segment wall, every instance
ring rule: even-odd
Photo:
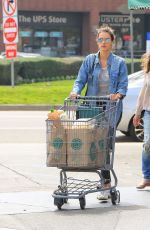
[[[72,12],[82,12],[86,13],[84,16],[83,40],[83,53],[90,52],[94,52],[97,50],[97,46],[95,40],[95,30],[98,25],[99,19],[99,13],[102,12],[107,12],[118,11],[118,9],[128,1],[124,0],[106,0],[102,1],[98,0],[55,0],[57,1],[51,0],[18,0],[18,8],[19,10],[44,11],[50,11],[67,12],[65,11]],[[0,23],[2,23],[2,12],[0,12]],[[0,0],[0,4],[2,4],[2,0]],[[2,38],[1,37],[0,40],[1,38],[0,42],[1,44]]]

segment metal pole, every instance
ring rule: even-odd
[[[131,9],[130,12],[130,30],[131,42],[130,46],[131,44],[131,73],[134,73],[134,59],[133,44],[133,14]]]
[[[14,59],[11,59],[11,86],[14,87]]]

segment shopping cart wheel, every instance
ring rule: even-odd
[[[119,190],[112,190],[110,191],[111,197],[111,201],[113,205],[117,205],[115,204],[120,203],[120,194]]]
[[[86,203],[85,197],[80,197],[82,198],[79,198],[80,207],[82,210],[85,209]]]
[[[61,208],[64,203],[64,199],[62,198],[54,198],[54,206],[55,204],[60,211],[61,209]]]
[[[64,203],[68,203],[68,198],[63,198],[64,202]],[[66,193],[63,195],[67,196],[69,194]]]

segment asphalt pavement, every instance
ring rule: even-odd
[[[95,229],[108,230],[144,230],[149,229],[150,203],[150,188],[140,191],[136,190],[135,186],[141,180],[141,153],[142,143],[134,142],[130,138],[126,137],[117,131],[116,142],[114,169],[118,178],[118,184],[117,188],[120,192],[121,196],[120,204],[116,205],[112,205],[111,200],[103,204],[96,199],[97,193],[88,194],[86,197],[86,209],[81,211],[78,200],[70,199],[68,203],[64,204],[61,211],[54,206],[52,194],[59,184],[59,168],[46,168],[46,131],[45,120],[47,116],[47,111],[42,111],[1,111],[0,114],[0,200],[0,230],[57,230],[78,229],[97,230]],[[70,175],[79,178],[87,178],[91,180],[95,180],[95,174],[91,173],[71,172]]]

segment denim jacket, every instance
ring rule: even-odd
[[[74,84],[73,89],[72,91],[78,93],[76,94],[81,94],[82,90],[85,86],[87,82],[87,96],[97,96],[99,92],[99,75],[101,71],[101,66],[99,63],[99,53],[100,51],[96,52],[98,53],[88,55],[83,62],[79,70],[77,78]],[[112,53],[111,52],[108,58],[107,64],[110,81],[109,88],[109,93],[112,94],[119,93],[125,96],[127,91],[128,83],[128,78],[127,67],[125,63],[124,59]],[[119,109],[120,110],[118,117],[122,111],[122,102],[120,102]]]

